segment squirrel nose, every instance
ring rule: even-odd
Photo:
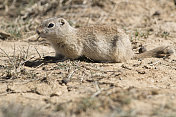
[[[36,32],[39,36],[42,32],[43,31],[41,26],[40,26],[36,28]]]
[[[40,32],[38,29],[37,30],[36,28],[36,32],[39,36]]]

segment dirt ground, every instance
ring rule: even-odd
[[[54,51],[47,41],[40,38],[38,41],[35,29],[43,19],[51,17],[62,17],[68,20],[73,27],[78,27],[90,24],[113,24],[122,29],[131,37],[131,41],[133,45],[133,50],[137,53],[140,46],[143,45],[149,50],[162,45],[172,45],[176,50],[176,7],[173,0],[84,0],[53,0],[49,1],[45,0],[0,0],[0,117],[77,117],[165,117],[176,117],[176,58],[174,55],[168,58],[148,58],[140,60],[131,60],[124,63],[97,63],[84,60],[67,60],[63,62],[48,59],[46,56],[54,56]]]

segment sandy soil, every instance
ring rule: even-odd
[[[11,6],[9,1],[9,12],[3,5],[0,0],[0,21],[0,30],[7,32],[11,37],[7,39],[0,38],[0,116],[5,117],[12,117],[16,116],[21,117],[41,116],[52,117],[67,117],[71,116],[90,117],[104,117],[108,116],[115,117],[176,117],[176,58],[174,55],[169,58],[148,58],[140,60],[131,60],[124,63],[96,63],[84,60],[76,60],[72,61],[68,60],[61,62],[55,60],[47,59],[46,56],[54,56],[54,51],[50,45],[43,39],[36,40],[37,36],[35,33],[35,29],[42,19],[55,16],[66,18],[70,22],[72,26],[77,27],[84,26],[88,24],[113,24],[124,30],[130,36],[134,51],[137,52],[141,44],[149,50],[162,45],[172,45],[175,50],[176,40],[176,7],[172,0],[92,0],[91,2],[87,0],[65,0],[62,4],[56,0],[52,0],[48,3],[44,0],[42,5],[40,1],[32,1],[35,3],[26,3],[24,8],[19,7],[21,12],[13,11],[13,8],[24,2],[23,0],[17,0],[16,6]],[[49,8],[45,10],[37,10],[40,8]],[[33,10],[27,10],[28,7]],[[34,7],[37,3],[38,7]]]

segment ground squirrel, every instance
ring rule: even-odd
[[[36,31],[40,37],[45,38],[50,42],[55,50],[56,54],[56,57],[63,57],[70,59],[76,59],[82,56],[84,56],[92,60],[103,62],[123,62],[128,60],[131,59],[146,58],[151,57],[165,57],[169,56],[174,53],[174,50],[169,46],[162,46],[146,52],[139,54],[134,54],[132,50],[131,43],[128,35],[124,33],[121,29],[116,26],[100,25],[92,25],[79,28],[73,28],[65,19],[61,18],[51,18],[44,20],[40,26],[38,27]]]

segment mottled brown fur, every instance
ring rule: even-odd
[[[168,46],[162,46],[157,48],[140,54],[134,55],[129,38],[129,36],[124,33],[121,29],[116,26],[98,25],[93,25],[82,27],[77,29],[70,26],[68,22],[65,19],[61,18],[49,18],[51,19],[44,20],[41,25],[37,29],[37,33],[42,37],[47,39],[52,45],[56,52],[56,56],[63,56],[66,58],[72,59],[76,59],[79,57],[84,56],[93,60],[104,62],[123,62],[133,58],[136,59],[140,58],[153,57],[165,57],[169,56],[174,53],[173,49]]]

